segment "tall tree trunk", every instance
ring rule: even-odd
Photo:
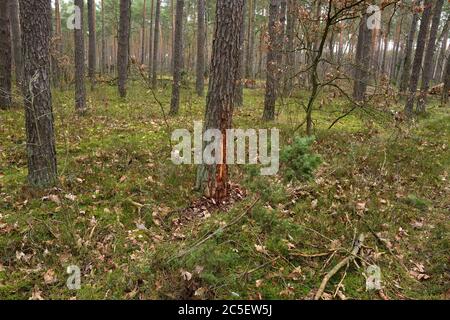
[[[101,0],[101,48],[102,53],[101,56],[101,70],[103,74],[106,72],[106,46],[105,27],[105,15],[104,4],[104,0]]]
[[[414,13],[413,15],[411,24],[406,44],[404,59],[403,66],[403,71],[400,83],[400,92],[404,93],[407,89],[409,82],[411,70],[412,55],[413,49],[414,40],[419,19],[419,15],[415,9],[415,5],[417,5],[417,0],[413,2],[413,7],[412,9]]]
[[[176,0],[176,9],[175,32],[175,36],[174,43],[175,47],[173,59],[173,79],[172,94],[170,114],[174,115],[178,114],[179,110],[180,100],[180,90],[182,79],[183,57],[183,22],[184,0]]]
[[[438,58],[436,62],[436,66],[434,74],[433,80],[439,83],[442,81],[442,73],[445,66],[445,56],[447,51],[447,47],[449,32],[450,21],[448,19],[443,29],[441,39],[441,46]]]
[[[430,85],[430,82],[433,75],[433,64],[435,52],[437,35],[443,6],[444,0],[436,0],[433,12],[432,24],[431,26],[428,44],[427,46],[423,68],[423,72],[422,79],[420,96],[418,100],[417,107],[417,113],[423,113],[426,111],[427,97]]]
[[[371,30],[367,26],[367,22],[368,16],[364,15],[360,22],[358,39],[356,51],[355,64],[355,79],[353,93],[353,98],[358,101],[363,101],[365,96],[369,77],[369,73],[366,64],[370,56],[371,40],[372,34]]]
[[[49,187],[57,182],[57,170],[53,112],[52,111],[52,99],[50,83],[51,74],[50,65],[50,30],[51,22],[50,18],[51,6],[50,0],[20,0],[20,7],[23,44],[24,72],[24,83],[23,87],[24,93],[25,115],[27,142],[28,168],[28,180],[31,185],[37,187]]]
[[[285,45],[286,25],[287,0],[281,0],[280,3],[279,19],[279,23],[278,27],[280,30],[278,36],[278,41],[277,60],[279,75],[278,82],[278,87],[280,87],[281,76],[283,73],[283,69],[284,65],[283,62]],[[279,90],[281,94],[281,90],[279,89]]]
[[[265,33],[264,26],[260,26],[259,46],[258,64],[258,68],[257,75],[260,77],[262,77],[263,71],[262,72],[263,63],[264,45],[264,35]]]
[[[245,37],[245,32],[246,28],[245,23],[245,13],[244,16],[242,24],[243,24],[239,35],[240,39],[240,52],[238,62],[239,64],[237,72],[236,87],[235,94],[236,92],[234,104],[235,108],[243,106],[244,94],[243,92],[244,86],[243,78],[245,73],[244,61],[245,51],[244,45]],[[246,0],[244,0],[244,13],[246,6]]]
[[[81,21],[80,28],[75,28],[74,32],[75,52],[75,109],[79,114],[83,114],[86,110],[86,92],[84,80],[85,68],[85,57],[84,34],[84,0],[74,0],[75,6],[80,7]]]
[[[171,30],[171,45],[170,64],[170,72],[174,73],[173,72],[174,64],[174,58],[175,52],[174,54],[175,48],[175,31],[176,25],[175,27],[176,21],[176,8],[175,1],[177,0],[170,0],[170,9],[172,29]]]
[[[153,48],[153,35],[154,27],[153,29],[154,15],[154,0],[151,0],[150,11],[150,18],[149,35],[149,39],[148,44],[149,42],[148,51],[148,65],[149,79],[151,79],[152,73],[152,68]]]
[[[397,9],[396,5],[393,10],[393,12],[388,21],[387,28],[384,35],[384,44],[382,60],[381,71],[384,74],[386,74],[386,67],[387,53],[389,45],[389,36],[391,32],[392,22],[394,16],[396,12],[396,7]]]
[[[88,29],[89,33],[88,64],[88,75],[91,81],[91,85],[94,86],[95,82],[96,60],[96,55],[97,57],[96,50],[96,9],[95,0],[87,0],[88,10]]]
[[[157,81],[157,73],[158,61],[160,33],[160,20],[161,4],[161,0],[156,0],[155,24],[154,27],[154,43],[153,48],[152,69],[152,87],[156,89]]]
[[[379,65],[378,61],[379,53],[379,41],[381,37],[380,36],[380,29],[374,28],[372,31],[371,56],[370,62],[371,67],[371,71],[375,74],[375,78],[377,78]]]
[[[295,62],[294,40],[295,34],[295,24],[296,18],[295,13],[296,5],[294,0],[288,0],[287,15],[287,23],[286,30],[287,42],[286,46],[287,56],[286,60],[287,64],[286,82],[286,90],[291,91],[293,86],[293,82]]]
[[[21,33],[19,13],[19,5],[18,0],[9,0],[9,7],[11,30],[11,34],[13,47],[15,70],[16,83],[17,87],[20,87],[22,82],[23,67],[22,52]]]
[[[197,187],[204,192],[205,195],[219,201],[229,195],[228,167],[225,160],[227,156],[226,150],[227,130],[231,128],[232,124],[233,108],[233,101],[235,94],[235,84],[238,65],[241,29],[243,26],[243,14],[244,0],[217,0],[216,9],[216,22],[213,45],[211,67],[211,75],[209,88],[207,98],[207,102],[205,118],[205,130],[212,129],[216,129],[220,131],[221,135],[221,141],[214,141],[219,150],[215,150],[220,154],[222,161],[208,165],[200,165],[197,174]]]
[[[267,73],[265,97],[263,119],[267,121],[274,120],[275,118],[275,106],[277,97],[278,81],[279,44],[280,46],[279,36],[277,32],[277,27],[280,10],[281,0],[270,0],[268,34],[269,40],[266,65]]]
[[[11,55],[12,51],[11,46],[11,34],[10,29],[9,10],[8,1],[2,0],[0,3],[0,108],[7,108],[11,106],[12,99],[11,94],[11,74],[12,72],[11,67],[12,59]]]
[[[146,0],[144,0],[143,4],[142,15],[142,24],[141,29],[142,27],[141,44],[141,58],[140,62],[142,66],[145,62],[145,50],[146,28],[145,29],[146,23]]]
[[[254,28],[255,24],[255,0],[249,0],[248,11],[248,24],[247,37],[248,41],[246,49],[246,54],[245,77],[248,79],[254,79],[254,56],[255,34]]]
[[[198,0],[197,3],[197,50],[196,73],[196,91],[198,96],[204,96],[204,90],[205,80],[204,82],[205,74],[205,51],[206,41],[205,37],[206,33],[205,28],[206,27],[205,20],[206,0]]]
[[[400,49],[401,43],[401,35],[403,19],[403,15],[398,23],[397,21],[395,41],[394,46],[394,50],[393,57],[391,63],[390,78],[390,82],[394,82],[397,78],[397,74],[399,69],[398,57]]]
[[[61,13],[60,2],[59,0],[55,0],[55,25],[56,47],[56,57],[55,61],[56,65],[54,66],[56,75],[56,79],[61,89],[62,87],[62,83],[63,77],[61,68],[60,63],[60,58],[62,57],[63,53],[63,38],[62,34]]]
[[[412,67],[412,71],[410,79],[408,96],[407,101],[405,107],[405,114],[409,117],[413,116],[413,111],[419,79],[421,73],[423,57],[425,49],[425,44],[427,36],[429,24],[430,24],[432,9],[433,0],[425,0],[421,23],[417,41],[417,45],[414,60]]]
[[[444,83],[442,95],[441,100],[441,105],[444,106],[448,105],[449,100],[450,80],[450,55],[449,53],[446,60],[446,64],[443,77]]]
[[[120,0],[120,18],[119,22],[118,49],[117,57],[118,61],[117,63],[118,71],[118,85],[119,93],[121,97],[126,97],[127,91],[128,66],[129,58],[129,51],[130,29],[130,20],[131,0]]]

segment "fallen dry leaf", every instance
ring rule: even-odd
[[[49,285],[55,283],[57,280],[55,273],[53,269],[49,269],[44,275],[44,283]]]
[[[268,252],[265,246],[263,246],[255,244],[255,248],[257,252],[261,253],[268,254]]]

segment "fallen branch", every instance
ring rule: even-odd
[[[332,270],[329,271],[322,281],[322,282],[316,294],[315,295],[314,300],[319,300],[322,296],[326,286],[330,279],[343,267],[355,259],[357,255],[360,250],[365,238],[364,234],[360,234],[357,241],[355,243],[351,252],[351,254],[342,260],[337,264],[335,266]]]
[[[337,250],[331,250],[331,251],[323,253],[311,254],[307,254],[299,252],[291,252],[290,255],[295,257],[297,256],[305,258],[312,258],[328,256],[332,254]]]

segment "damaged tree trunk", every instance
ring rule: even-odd
[[[238,61],[240,53],[240,38],[243,19],[244,0],[217,0],[216,11],[216,22],[211,63],[211,68],[210,83],[207,98],[207,102],[205,118],[205,131],[211,129],[216,129],[220,132],[218,141],[211,142],[217,146],[214,155],[216,159],[221,159],[210,164],[203,164],[199,166],[197,174],[197,188],[204,192],[205,195],[216,200],[220,200],[228,196],[229,192],[228,168],[225,162],[226,156],[226,130],[231,128],[237,77],[238,69],[239,65]]]

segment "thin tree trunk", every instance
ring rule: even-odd
[[[101,47],[101,53],[102,51],[101,60],[101,70],[103,74],[106,72],[106,68],[105,70],[106,64],[106,47],[105,28],[105,19],[104,4],[104,0],[101,0]]]
[[[417,113],[423,113],[426,111],[427,97],[430,85],[430,82],[433,75],[433,64],[435,52],[437,35],[443,6],[444,0],[436,0],[433,12],[432,24],[431,26],[428,44],[427,46],[423,68],[423,72],[422,79],[420,96],[418,100],[417,107]]]
[[[205,80],[204,82],[205,74],[205,48],[206,44],[205,33],[205,16],[206,0],[198,0],[197,3],[197,50],[196,73],[196,91],[198,96],[204,96],[204,90]]]
[[[146,55],[145,48],[146,30],[145,25],[146,27],[146,0],[143,1],[142,18],[142,23],[141,27],[142,31],[141,38],[141,56],[140,63],[142,66],[145,62],[145,53]]]
[[[152,68],[153,48],[153,34],[154,30],[153,26],[154,18],[154,0],[151,0],[150,11],[150,19],[149,34],[149,38],[148,63],[148,67],[149,77],[151,80],[152,72]]]
[[[443,78],[444,82],[443,90],[441,100],[441,105],[443,106],[447,106],[449,101],[450,80],[450,54],[448,54],[446,61],[446,66],[444,72]]]
[[[416,12],[414,6],[418,3],[415,0],[413,4],[413,9],[414,13],[412,19],[411,25],[406,43],[405,53],[403,65],[403,71],[400,83],[400,92],[402,93],[406,91],[408,86],[410,77],[411,69],[412,56],[414,40],[419,19],[419,14]]]
[[[438,58],[436,62],[436,66],[434,74],[433,80],[439,83],[442,81],[442,78],[445,61],[445,56],[447,49],[447,47],[449,32],[450,21],[448,19],[443,29],[441,39],[441,46]]]
[[[87,0],[88,8],[88,19],[89,39],[88,58],[89,56],[88,67],[88,75],[91,81],[91,86],[95,86],[96,57],[97,59],[96,48],[96,9],[95,0]]]
[[[264,35],[265,31],[263,26],[260,27],[259,47],[259,51],[258,66],[258,73],[259,77],[262,77],[262,72],[263,74],[262,68],[263,62],[264,44]]]
[[[12,57],[10,24],[9,15],[9,10],[8,1],[2,0],[0,3],[0,108],[6,109],[11,106],[12,99],[11,94],[11,75],[12,71],[11,69]]]
[[[120,11],[119,30],[118,41],[119,41],[117,57],[118,61],[118,85],[119,93],[121,97],[126,97],[127,91],[128,66],[129,60],[130,21],[131,0],[120,0]]]
[[[62,71],[60,64],[60,58],[62,57],[63,53],[63,37],[62,33],[61,14],[60,2],[59,0],[55,0],[55,23],[56,45],[56,52],[57,58],[55,59],[56,64],[54,67],[56,68],[55,73],[56,71],[56,79],[60,87],[61,89],[62,87],[62,82],[63,78]]]
[[[83,114],[86,110],[86,92],[84,80],[85,66],[85,57],[84,34],[84,0],[74,0],[75,6],[80,7],[81,21],[80,28],[75,28],[74,32],[75,54],[75,109],[79,114]]]
[[[232,126],[233,106],[233,102],[235,95],[235,83],[237,74],[238,64],[241,28],[243,27],[243,14],[244,0],[217,0],[216,11],[216,24],[214,36],[211,66],[211,78],[207,98],[207,102],[205,118],[205,130],[212,129],[216,129],[220,131],[221,135],[221,141],[214,141],[220,150],[216,150],[221,154],[222,161],[208,165],[200,165],[197,174],[197,187],[204,192],[205,195],[219,201],[228,196],[230,190],[229,186],[228,167],[225,161],[227,155],[226,151],[227,131]]]
[[[397,80],[397,72],[399,68],[398,63],[398,57],[400,49],[401,35],[402,26],[403,20],[403,16],[402,16],[397,24],[396,31],[396,35],[395,40],[393,57],[391,65],[390,76],[390,82],[393,82],[396,78]]]
[[[393,10],[393,12],[388,21],[387,28],[384,35],[384,44],[383,51],[381,68],[381,72],[384,74],[386,74],[386,67],[387,53],[389,45],[389,36],[391,32],[392,22],[394,16],[396,12],[396,7],[397,9],[396,5]]]
[[[249,0],[248,10],[248,26],[247,35],[248,43],[246,49],[246,54],[245,77],[248,79],[254,79],[254,56],[255,34],[254,30],[255,20],[255,0]]]
[[[369,73],[366,64],[370,55],[371,41],[372,33],[367,26],[367,15],[364,15],[360,22],[358,39],[356,51],[355,66],[355,78],[353,94],[353,98],[358,101],[363,101],[365,96],[369,77]]]
[[[161,4],[161,0],[156,0],[155,24],[154,29],[154,43],[153,47],[152,70],[152,87],[156,89],[157,83],[157,77],[158,57],[159,51],[160,29],[160,20]]]
[[[416,50],[414,60],[412,67],[412,71],[410,79],[408,96],[407,101],[405,107],[405,114],[409,117],[413,116],[414,105],[419,79],[421,73],[423,57],[425,49],[425,44],[427,36],[429,24],[430,24],[432,9],[432,0],[425,0],[424,7],[424,13],[423,11],[418,37]]]
[[[243,106],[244,95],[243,91],[244,87],[243,78],[245,73],[244,60],[245,50],[244,46],[245,34],[246,25],[245,27],[245,14],[242,22],[242,26],[239,37],[240,41],[240,53],[238,61],[239,65],[237,70],[236,89],[235,94],[236,92],[234,104],[236,108]],[[246,6],[246,0],[244,0],[244,13]]]
[[[173,79],[172,94],[170,114],[174,115],[178,114],[179,110],[180,100],[180,91],[182,78],[183,58],[183,22],[184,0],[176,0],[176,9],[175,32],[175,36],[174,43],[175,47],[173,59]]]
[[[51,7],[50,0],[20,0],[20,7],[23,44],[24,72],[24,86],[25,122],[27,138],[28,180],[31,185],[37,187],[48,187],[54,185],[57,180],[57,170],[53,112],[52,111],[52,99],[50,81],[51,76],[50,63],[50,28],[51,24],[50,17]]]
[[[294,0],[288,0],[287,17],[287,24],[286,28],[287,42],[286,46],[287,56],[286,63],[287,61],[286,84],[286,90],[291,91],[293,86],[293,82],[295,62],[294,40],[295,34],[295,13],[296,5]]]
[[[381,38],[380,35],[380,29],[374,28],[372,31],[371,56],[370,62],[371,67],[371,71],[372,71],[375,77],[375,79],[377,79],[379,67],[379,61],[378,56],[379,58],[379,47],[380,49],[379,43]]]
[[[268,35],[269,39],[266,68],[267,72],[266,86],[263,119],[267,121],[275,120],[275,106],[277,97],[278,83],[279,42],[279,36],[277,33],[277,26],[280,9],[280,0],[270,0],[269,13],[269,23],[268,27],[269,33]]]
[[[171,40],[171,46],[170,65],[170,72],[173,73],[174,64],[175,46],[175,31],[176,25],[175,27],[176,21],[176,8],[175,1],[177,0],[170,0],[171,20],[172,25]]]
[[[21,33],[19,13],[19,5],[18,0],[9,0],[9,6],[11,29],[11,34],[13,46],[14,60],[15,69],[16,85],[20,88],[22,81],[23,67],[22,52]]]

